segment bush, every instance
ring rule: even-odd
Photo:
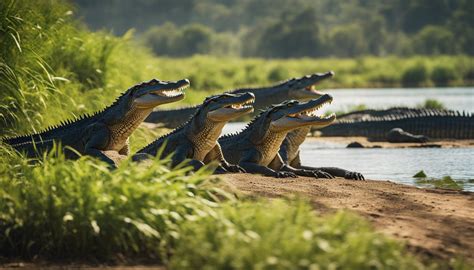
[[[431,80],[438,86],[445,86],[456,79],[457,75],[455,70],[452,68],[444,66],[438,66],[433,69],[433,70],[431,74]]]
[[[290,76],[288,71],[286,68],[282,67],[275,67],[269,72],[267,77],[268,81],[275,82],[282,81],[288,79],[289,79]]]
[[[417,106],[419,107],[429,109],[446,109],[446,108],[443,103],[435,99],[426,99],[424,103]]]
[[[459,43],[456,39],[453,33],[448,29],[444,27],[439,26],[428,25],[418,32],[413,38],[413,47],[415,52],[421,54],[430,54],[434,55],[439,54],[456,54],[459,50]]]
[[[401,78],[403,86],[419,86],[426,82],[428,76],[427,75],[427,70],[424,64],[418,64],[409,68],[404,71]]]
[[[270,202],[246,203],[236,205],[226,204],[222,210],[222,216],[214,217],[209,216],[197,221],[183,223],[182,237],[177,241],[176,249],[171,261],[171,269],[413,269],[422,268],[412,258],[403,252],[401,246],[379,234],[373,232],[365,221],[351,214],[342,212],[324,217],[316,217],[308,204],[304,203],[289,204],[279,200]]]
[[[217,190],[208,184],[213,180],[204,171],[188,176],[184,175],[190,168],[176,168],[171,171],[167,167],[169,160],[156,160],[147,167],[126,162],[117,170],[110,172],[104,163],[88,157],[83,157],[77,161],[65,160],[61,153],[47,155],[34,166],[25,158],[2,147],[0,155],[0,184],[2,188],[0,192],[0,252],[2,256],[30,258],[36,256],[53,259],[64,258],[78,259],[83,258],[106,260],[116,259],[119,254],[129,258],[138,257],[160,259],[167,254],[171,240],[179,237],[179,223],[187,219],[194,219],[198,216],[215,215],[216,198],[212,193]]]

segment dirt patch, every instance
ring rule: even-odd
[[[300,177],[296,179],[281,179],[245,174],[230,174],[224,176],[225,182],[248,195],[270,197],[270,198],[296,194],[309,198],[315,209],[323,213],[329,213],[339,209],[350,209],[369,219],[378,231],[394,237],[406,242],[409,249],[421,255],[443,259],[461,255],[470,260],[474,260],[474,197],[474,193],[459,191],[432,189],[422,189],[405,185],[397,184],[387,181],[355,181],[340,179],[320,180],[304,177]]]

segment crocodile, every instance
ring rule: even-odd
[[[217,141],[225,124],[231,120],[254,111],[252,104],[256,97],[251,93],[241,93],[237,94],[225,93],[206,98],[202,105],[198,107],[193,116],[184,124],[168,134],[161,137],[140,150],[131,158],[135,161],[140,161],[155,156],[160,152],[160,157],[165,157],[172,154],[171,161],[171,166],[174,167],[186,160],[190,159],[189,164],[196,170],[209,163],[215,161],[219,162],[216,172],[243,172],[244,170],[239,166],[228,163],[222,154],[220,145]]]
[[[228,92],[236,94],[250,92],[254,94],[256,98],[256,101],[254,105],[255,110],[259,110],[267,107],[273,104],[278,104],[286,100],[296,99],[302,101],[317,98],[324,94],[315,89],[316,85],[320,82],[335,75],[333,71],[329,71],[324,73],[316,73],[298,78],[293,78],[288,80],[268,87],[252,88],[243,88],[230,91]],[[178,109],[161,110],[157,110],[151,113],[145,120],[145,122],[154,123],[159,123],[168,128],[175,128],[188,120],[198,108],[198,106],[192,106]]]
[[[2,141],[20,152],[24,153],[29,157],[36,157],[51,150],[56,143],[63,148],[66,158],[74,159],[82,155],[91,155],[115,167],[114,161],[106,155],[105,151],[116,151],[121,155],[129,155],[128,141],[131,134],[156,106],[181,100],[185,97],[182,91],[190,85],[189,80],[185,79],[177,81],[164,81],[153,79],[152,80],[140,83],[128,89],[109,106],[102,110],[92,114],[88,114],[64,121],[58,125],[49,127],[38,133],[3,139]]]
[[[315,111],[325,104],[331,102],[332,98],[327,94],[317,99],[313,99],[307,102],[301,102],[294,100],[286,101],[278,105],[271,106],[256,117],[240,132],[223,136],[219,140],[224,156],[228,161],[239,165],[248,172],[261,174],[280,178],[291,177],[296,177],[297,175],[318,177],[331,177],[326,174],[308,170],[294,168],[283,162],[279,153],[280,146],[287,135],[292,130],[306,126],[324,126],[328,125],[334,121],[336,117],[334,114],[324,117],[315,116]]]
[[[394,128],[399,128],[411,134],[419,134],[427,137],[431,139],[474,139],[474,114],[450,110],[438,109],[421,109],[400,107],[383,110],[366,110],[353,112],[339,116],[337,121],[330,126],[324,128],[319,130],[323,136],[364,136],[374,141],[381,140],[387,140],[387,134]]]

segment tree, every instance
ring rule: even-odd
[[[440,26],[434,26],[430,25],[425,27],[416,34],[413,38],[413,47],[415,52],[421,54],[453,54],[459,52],[459,47],[452,32],[445,28]]]
[[[176,41],[174,45],[177,50],[177,54],[180,56],[187,56],[195,54],[203,54],[210,53],[211,49],[212,39],[213,34],[215,34],[213,30],[203,25],[197,24],[191,24],[183,27],[183,28]]]
[[[328,50],[334,55],[345,57],[351,57],[367,53],[368,49],[367,44],[364,39],[363,29],[358,25],[355,24],[351,25],[346,25],[338,27],[333,30],[330,35],[329,46]]]
[[[282,57],[284,58],[295,57],[314,56],[321,55],[321,43],[319,37],[319,29],[316,17],[315,12],[312,8],[308,8],[299,13],[283,15],[281,20],[270,24],[265,28],[263,29],[257,45],[257,52],[258,56],[269,57]]]

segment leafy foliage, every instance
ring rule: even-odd
[[[340,212],[328,217],[316,217],[310,207],[304,202],[290,204],[277,200],[270,202],[242,203],[237,205],[227,204],[222,207],[223,216],[215,217],[208,216],[195,222],[184,222],[183,227],[183,237],[178,241],[174,256],[171,262],[172,269],[192,269],[196,267],[208,269],[324,269],[414,269],[423,268],[403,252],[398,244],[385,238],[381,235],[374,234],[366,222],[352,214]]]
[[[83,157],[76,161],[66,160],[60,151],[53,151],[36,160],[30,160],[4,145],[0,146],[0,253],[8,258],[75,259],[107,261],[145,258],[182,268],[191,267],[203,268],[214,262],[219,266],[267,268],[295,266],[309,268],[316,263],[322,268],[341,266],[360,268],[423,268],[395,242],[377,234],[361,219],[345,212],[318,218],[307,203],[272,202],[244,202],[216,187],[215,180],[205,169],[193,174],[183,165],[170,171],[168,159],[151,161],[147,164],[136,164],[126,159],[117,170],[109,171],[104,163],[89,157]],[[336,68],[336,72],[351,74],[348,80],[336,80],[336,85],[354,85],[365,81],[367,72],[380,69],[380,60],[369,58],[355,60],[326,60],[318,63],[312,60],[264,62],[260,59],[241,60],[234,58],[196,57],[181,60],[162,58],[154,59],[146,49],[130,41],[131,31],[119,38],[103,32],[90,32],[70,17],[74,10],[60,0],[0,1],[0,88],[0,125],[1,135],[14,135],[43,128],[66,118],[103,108],[128,87],[139,81],[156,77],[171,80],[189,76],[194,84],[203,91],[195,93],[188,102],[196,102],[207,93],[246,84],[263,84],[289,76],[299,76],[319,70]],[[132,136],[132,149],[137,149],[159,134],[140,127]],[[428,66],[449,60],[462,66],[461,71],[471,68],[465,58],[443,58],[417,60],[426,61]],[[183,15],[176,11],[171,11],[164,6],[170,16]],[[399,66],[398,59],[389,59]]]
[[[168,159],[154,161],[147,166],[140,166],[129,161],[125,161],[120,168],[112,172],[103,163],[85,156],[77,161],[65,160],[63,155],[54,150],[33,164],[25,158],[16,153],[8,152],[8,148],[2,148],[0,170],[2,190],[0,192],[0,217],[1,221],[0,250],[5,257],[27,257],[40,256],[46,258],[90,258],[102,260],[114,259],[118,254],[128,257],[160,258],[166,254],[171,240],[178,237],[180,221],[206,215],[215,215],[217,189],[209,185],[212,180],[205,171],[185,176],[189,168],[183,167],[170,170],[165,165],[170,164]]]
[[[402,77],[402,82],[404,86],[419,86],[423,84],[427,79],[428,76],[426,67],[422,64],[418,64],[404,71]]]
[[[422,105],[421,103],[418,107],[429,109],[446,109],[446,108],[443,103],[435,99],[426,99]]]
[[[387,55],[436,54],[466,54],[473,55],[474,27],[472,17],[474,10],[472,3],[468,0],[445,1],[441,0],[396,0],[392,1],[360,0],[340,1],[322,0],[318,1],[306,0],[246,0],[238,1],[226,0],[182,1],[154,0],[142,0],[118,4],[112,1],[73,0],[78,5],[88,24],[94,28],[103,28],[114,29],[119,35],[131,28],[136,28],[140,32],[147,32],[147,43],[154,48],[157,55],[188,55],[207,53],[233,55],[237,52],[240,56],[283,58],[293,57],[334,56],[343,57],[369,55],[383,56]],[[161,39],[167,40],[166,35],[173,36],[178,35],[196,24],[206,27],[206,39],[222,39],[226,41],[209,47],[206,52],[199,50],[189,50],[196,44],[188,44],[172,48],[172,52],[160,49]],[[236,45],[241,51],[228,50],[226,44]],[[168,23],[173,23],[176,27],[170,29]],[[162,38],[151,37],[155,33]]]

